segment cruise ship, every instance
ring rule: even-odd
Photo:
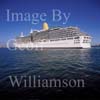
[[[71,27],[73,26],[63,28],[59,27],[51,28],[49,28],[47,23],[45,23],[47,22],[43,23],[43,29],[41,30],[31,30],[28,36],[24,36],[22,32],[21,35],[22,36],[17,37],[15,42],[14,44],[16,48],[91,48],[91,36],[83,32],[82,33],[78,27]]]

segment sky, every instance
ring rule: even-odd
[[[46,22],[49,24],[49,27],[54,27],[58,26],[65,27],[72,26],[76,26],[80,28],[82,32],[85,32],[92,36],[92,43],[95,44],[100,43],[100,0],[0,0],[0,43],[6,43],[9,39],[13,39],[20,35],[21,31],[22,33],[23,31],[24,35],[28,35],[31,29],[36,30],[36,29],[38,30],[42,29],[42,25],[45,21],[41,21],[39,17],[36,19],[40,21],[36,24],[32,24],[32,14],[37,13],[40,15],[42,14],[40,13],[45,13],[47,14],[46,18]],[[31,19],[30,21],[11,21],[11,14],[13,13],[22,13],[24,17],[25,12],[26,13],[30,13]],[[53,16],[52,10],[56,9],[54,10],[59,10],[61,11],[61,15],[62,19],[59,21],[53,21],[52,18],[52,14]],[[69,12],[70,14],[70,15],[68,19],[66,24],[63,24],[64,20],[65,21],[63,13],[65,13],[67,16]],[[7,9],[9,9],[10,13],[10,21],[7,21]]]

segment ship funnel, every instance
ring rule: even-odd
[[[47,22],[43,23],[43,30],[48,30],[49,28],[47,23],[45,23]]]

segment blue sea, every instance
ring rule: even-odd
[[[32,50],[30,51],[26,50],[20,51],[22,50],[11,51],[6,48],[1,48],[0,51],[0,96],[3,97],[9,97],[10,99],[13,98],[13,100],[47,100],[51,99],[50,100],[56,99],[54,100],[68,100],[65,98],[72,98],[81,96],[86,97],[84,96],[94,97],[100,94],[100,47],[94,47],[90,49],[57,49],[37,50]],[[9,76],[19,76],[17,77],[24,76],[33,76],[33,75],[37,76],[41,76],[41,79],[45,78],[50,79],[50,78],[69,79],[83,79],[85,82],[85,87],[83,88],[80,87],[80,88],[75,87],[71,88],[70,87],[62,88],[57,87],[57,88],[32,88],[26,87],[28,88],[20,87],[12,87],[11,83],[9,79]]]

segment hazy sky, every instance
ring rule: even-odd
[[[7,14],[6,10],[9,9],[11,14],[12,12],[17,13],[24,13],[22,14],[28,13],[32,14],[33,13],[38,13],[40,14],[44,12],[47,14],[46,21],[48,22],[49,26],[49,27],[58,26],[66,27],[69,26],[76,26],[80,27],[80,29],[84,32],[89,33],[93,38],[93,42],[95,43],[99,42],[100,44],[100,0],[0,0],[0,42],[5,42],[10,39],[15,38],[15,37],[20,35],[20,32],[24,32],[25,35],[28,35],[29,32],[32,27],[33,30],[38,29],[42,29],[42,26],[43,22],[41,21],[40,20],[38,24],[32,24],[30,20],[30,22],[27,21],[26,23],[25,21],[21,22],[22,21],[16,22],[17,21],[10,22],[12,21],[7,22]],[[62,20],[61,20],[58,22],[53,22],[52,17],[52,11],[53,9],[57,9],[61,10],[62,13],[67,13],[66,14],[70,13],[70,16],[66,24],[63,24],[64,18],[63,14],[62,15]],[[11,18],[11,15],[10,16]]]

